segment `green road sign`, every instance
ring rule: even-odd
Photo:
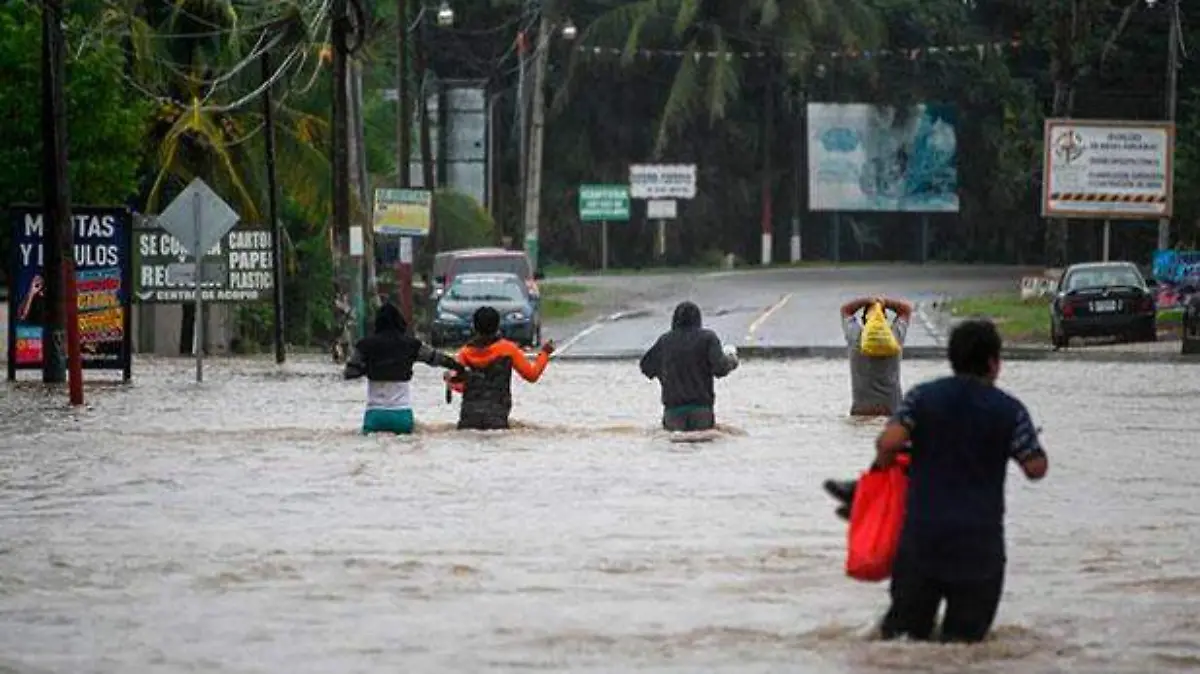
[[[610,221],[628,221],[630,214],[630,201],[628,185],[583,184],[579,189],[579,218],[585,222]]]

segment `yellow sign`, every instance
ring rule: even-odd
[[[430,230],[432,200],[431,193],[427,190],[379,188],[375,190],[375,200],[373,216],[373,228],[376,235],[427,236]]]

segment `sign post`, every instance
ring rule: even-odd
[[[673,200],[648,200],[647,205],[647,217],[656,220],[657,232],[657,242],[656,253],[660,258],[666,255],[666,239],[665,220],[677,217],[677,202]]]
[[[1050,119],[1044,124],[1044,189],[1042,197],[1042,217],[1103,220],[1103,248],[1105,261],[1110,257],[1111,219],[1169,219],[1173,211],[1173,184],[1174,122]]]
[[[373,228],[375,235],[400,236],[400,248],[396,271],[397,283],[401,299],[401,308],[407,323],[413,325],[414,306],[413,297],[413,237],[427,237],[430,231],[432,216],[432,192],[424,189],[398,189],[378,188],[374,195]]]
[[[202,308],[203,258],[205,253],[218,243],[238,223],[239,217],[235,211],[200,178],[195,178],[159,216],[158,220],[165,230],[181,241],[188,241],[187,250],[195,261],[195,277],[192,281],[194,288],[195,316],[193,341],[196,358],[196,382],[203,382],[203,321]]]
[[[624,185],[604,184],[584,184],[579,187],[578,215],[582,222],[601,222],[601,270],[606,272],[609,258],[609,237],[608,226],[610,221],[628,222],[630,212],[630,201],[628,187]]]
[[[648,165],[630,165],[630,193],[633,198],[647,200],[647,217],[656,221],[656,255],[660,257],[665,256],[666,248],[666,224],[664,220],[677,218],[677,199],[689,200],[695,198],[697,169],[695,164],[646,164]]]
[[[196,360],[196,381],[201,383],[203,376],[203,320],[201,283],[198,278],[193,281],[194,287],[194,303],[195,307],[194,316],[193,341]],[[193,207],[194,233],[192,250],[196,261],[196,266],[202,268],[202,259],[204,248],[201,247],[202,221],[202,215],[201,194],[197,191],[192,194]]]

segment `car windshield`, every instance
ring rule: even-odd
[[[1126,267],[1112,267],[1108,268],[1084,269],[1072,273],[1067,280],[1066,290],[1071,291],[1084,289],[1123,286],[1141,287],[1143,283],[1138,273],[1133,269]]]
[[[530,276],[527,260],[520,256],[481,256],[479,257],[465,257],[456,261],[453,271],[454,275],[473,273],[509,273],[514,274],[521,278],[526,278]]]
[[[515,280],[488,280],[470,279],[455,282],[451,287],[448,294],[450,299],[458,301],[480,301],[519,302],[524,300],[523,290],[520,284]]]

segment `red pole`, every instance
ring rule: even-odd
[[[70,226],[70,235],[65,237],[63,261],[62,260],[64,316],[67,344],[69,385],[69,396],[71,405],[79,406],[84,404],[82,373],[82,364],[78,310],[77,279],[74,256],[74,227]]]
[[[400,238],[400,252],[397,267],[397,283],[400,297],[401,309],[408,325],[412,326],[413,322],[413,253],[412,238],[405,236]]]

